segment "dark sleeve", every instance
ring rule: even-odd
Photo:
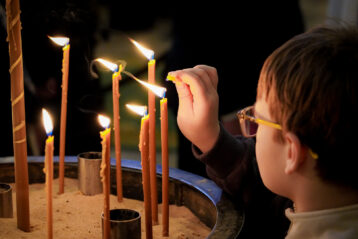
[[[220,131],[218,139],[215,145],[209,152],[203,153],[193,144],[193,150],[194,156],[206,165],[206,170],[208,175],[218,186],[231,195],[239,198],[246,202],[250,199],[253,190],[258,190],[257,187],[263,188],[263,187],[257,167],[255,156],[255,143],[254,139],[241,136],[234,137],[230,134],[220,125]]]
[[[245,213],[245,222],[244,227],[240,234],[239,238],[284,238],[290,223],[284,214],[284,210],[288,207],[292,207],[292,203],[289,199],[278,196],[267,189],[262,182],[259,172],[255,156],[255,140],[252,138],[245,138],[241,136],[234,137],[230,134],[220,125],[220,133],[217,142],[209,152],[203,153],[193,145],[193,152],[195,157],[205,164],[208,176],[220,187],[229,194],[233,201],[239,206],[243,206]]]

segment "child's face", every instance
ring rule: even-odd
[[[261,177],[265,186],[273,192],[281,195],[285,196],[285,178],[286,176],[284,172],[285,161],[286,143],[279,142],[278,140],[274,140],[274,135],[277,134],[277,129],[265,125],[259,124],[256,136],[256,155],[259,169]],[[275,122],[270,115],[268,102],[264,99],[261,98],[256,100],[255,107],[255,117],[273,122]]]

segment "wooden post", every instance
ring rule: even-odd
[[[10,67],[11,85],[12,118],[13,134],[14,159],[15,165],[16,206],[17,216],[17,225],[19,229],[28,232],[30,231],[29,199],[28,171],[27,154],[26,124],[25,115],[24,85],[23,80],[22,44],[21,37],[21,32],[20,9],[19,0],[6,0],[7,30],[7,40],[9,44]]]

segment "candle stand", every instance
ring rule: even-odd
[[[11,185],[4,183],[0,183],[0,218],[12,218],[13,216],[12,193],[12,189]]]
[[[213,181],[185,171],[173,168],[170,168],[169,175],[169,203],[180,206],[184,206],[191,210],[202,222],[212,229],[211,234],[206,238],[215,239],[237,238],[242,228],[244,221],[244,215],[243,210],[232,202],[228,197]],[[122,160],[123,186],[123,196],[130,199],[143,200],[141,166],[139,161],[129,160]],[[41,183],[45,182],[45,176],[43,172],[43,163],[44,157],[28,156],[29,183]],[[13,157],[0,158],[0,182],[9,183],[14,183],[14,164]],[[71,178],[78,178],[78,165],[76,156],[66,156],[65,161],[65,176]],[[116,194],[116,186],[115,159],[111,158],[111,194]],[[157,165],[157,173],[158,203],[161,203],[161,174],[162,170],[160,165]],[[59,158],[54,155],[54,177],[58,178],[58,166]]]
[[[100,169],[102,158],[101,152],[85,152],[77,155],[78,163],[78,187],[81,192],[85,195],[94,195],[102,193],[102,184],[100,176]]]
[[[129,209],[111,209],[110,212],[110,239],[125,239],[129,238],[134,239],[141,239],[141,216],[137,211]],[[103,212],[101,217],[102,225],[103,229]],[[104,238],[103,236],[102,234],[102,238]]]

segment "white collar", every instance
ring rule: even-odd
[[[333,238],[358,238],[358,204],[351,205],[337,208],[321,210],[308,212],[296,213],[291,209],[286,209],[285,213],[287,218],[291,221],[291,224],[286,238],[288,239],[303,238],[307,239],[312,238],[326,238],[324,239]]]

